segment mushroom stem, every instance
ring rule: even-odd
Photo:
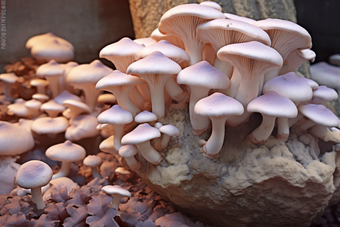
[[[124,134],[124,125],[114,125],[114,146],[117,151],[118,151],[121,146],[121,140]]]
[[[276,117],[263,114],[262,113],[263,119],[261,125],[258,127],[249,135],[249,139],[255,144],[264,143],[269,137],[270,136],[275,125],[275,121]]]
[[[299,126],[301,130],[306,130],[314,126],[315,125],[317,124],[313,121],[309,119],[306,120],[306,121]]]
[[[216,57],[214,63],[214,67],[222,72],[227,75],[230,80],[233,70],[233,69],[232,65],[228,62],[222,60]]]
[[[146,101],[139,91],[136,86],[133,86],[130,91],[129,94],[129,96],[133,103],[137,105],[138,108],[139,106],[139,109],[145,109],[145,107],[144,106]],[[137,111],[136,114],[139,112],[141,111]]]
[[[169,135],[164,134],[162,139],[161,142],[161,148],[163,148],[167,147],[168,143],[169,143],[170,137]]]
[[[152,105],[151,103],[152,108],[152,112],[156,115],[158,120],[160,120],[164,118],[165,114],[165,109],[164,90],[164,83],[163,86],[157,85],[149,85],[152,96],[151,95],[151,99]],[[155,75],[155,76],[159,77],[159,75]]]
[[[133,170],[138,170],[140,168],[140,164],[134,157],[134,156],[130,157],[126,157],[125,160],[129,167]]]
[[[67,177],[70,171],[71,163],[72,162],[63,161],[61,167],[61,168],[58,173],[54,174],[52,178],[53,179],[55,179],[61,177]]]
[[[36,203],[38,209],[43,209],[45,208],[45,204],[42,197],[41,187],[36,187],[38,188],[32,188],[31,191],[32,200],[35,204]]]
[[[85,95],[85,103],[89,106],[92,111],[95,109],[95,106],[97,102],[97,100],[100,94],[100,91],[95,89],[95,86],[91,84],[87,85],[83,85],[78,89],[82,89]]]
[[[220,151],[223,145],[225,132],[225,122],[227,119],[227,117],[211,117],[212,125],[212,133],[210,137],[206,143],[203,148],[204,152],[209,158],[213,159],[215,155],[217,155]]]
[[[61,75],[57,75],[55,76],[47,76],[45,77],[46,79],[49,83],[49,87],[51,91],[53,99],[54,98],[59,94],[59,79]]]
[[[174,77],[170,77],[166,82],[165,84],[165,88],[168,93],[172,99],[178,102],[182,101],[185,97],[185,93],[182,89],[175,81]]]
[[[290,133],[289,127],[289,123],[288,118],[284,117],[278,117],[277,120],[277,138],[282,141],[286,142],[288,138]]]
[[[124,196],[118,195],[119,194],[114,194],[112,195],[113,199],[110,204],[109,207],[113,208],[117,210],[118,210],[120,201]]]
[[[208,117],[201,116],[195,113],[194,108],[194,107],[199,100],[203,98],[208,96],[208,93],[210,89],[201,87],[191,87],[191,91],[189,105],[189,111],[191,124],[193,129],[193,133],[196,135],[200,135],[201,134],[208,129],[210,122]]]
[[[102,178],[98,171],[97,167],[91,167],[92,173],[93,178],[96,179],[94,178],[102,179]]]
[[[162,158],[158,152],[151,146],[150,141],[145,141],[145,142],[138,144],[137,145],[138,148],[142,155],[146,160],[152,164],[157,165],[161,162]]]

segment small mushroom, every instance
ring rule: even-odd
[[[101,190],[108,194],[109,194],[114,198],[109,206],[110,207],[118,210],[119,205],[121,198],[126,197],[131,197],[131,193],[127,190],[123,188],[118,185],[105,185]]]
[[[16,178],[16,183],[21,187],[27,189],[31,189],[32,200],[37,204],[37,209],[44,209],[45,205],[42,198],[41,187],[46,185],[51,181],[53,172],[49,165],[41,161],[33,160],[34,161],[29,161],[20,166],[17,173]]]
[[[159,130],[162,134],[163,132],[163,137],[161,141],[161,142],[156,144],[155,147],[157,150],[161,150],[167,147],[168,144],[170,140],[170,137],[179,136],[181,135],[181,133],[179,129],[177,127],[170,124],[160,127]]]
[[[122,167],[118,167],[115,169],[115,173],[118,173],[120,176],[120,180],[123,182],[125,182],[125,176],[127,176],[131,174],[131,172]]]
[[[136,160],[134,156],[138,153],[138,148],[134,145],[124,145],[120,147],[119,151],[118,151],[120,156],[125,159],[126,162],[132,170],[138,170],[140,167],[140,163]]]
[[[93,155],[89,155],[83,160],[83,164],[87,166],[91,167],[92,173],[92,175],[94,179],[96,178],[101,179],[101,176],[98,171],[98,167],[102,164],[102,160],[99,156]]]
[[[53,179],[55,179],[61,177],[65,177],[69,174],[70,170],[70,166],[72,162],[80,161],[84,159],[86,154],[86,152],[84,148],[79,145],[75,144],[68,140],[63,143],[57,144],[50,147],[46,150],[46,156],[51,159],[57,161],[61,161],[62,163],[61,168],[58,173],[53,175]]]

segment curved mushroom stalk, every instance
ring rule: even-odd
[[[155,150],[150,143],[150,141],[145,141],[145,142],[138,144],[136,144],[139,149],[139,150],[145,159],[152,164],[157,165],[161,162],[162,158],[158,151]]]
[[[269,137],[271,135],[273,128],[274,130],[276,116],[271,116],[263,114],[262,113],[263,118],[262,122],[259,127],[258,127],[249,135],[249,139],[255,144],[261,144],[265,142]]]
[[[67,177],[70,172],[71,163],[73,162],[69,162],[63,161],[60,169],[59,172],[53,175],[52,179],[54,179],[62,177]]]

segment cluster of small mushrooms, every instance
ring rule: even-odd
[[[248,121],[251,114],[255,112],[262,114],[262,123],[248,136],[254,144],[264,143],[272,134],[276,125],[276,135],[279,140],[287,141],[292,125],[299,124],[301,130],[307,130],[317,137],[326,140],[333,131],[329,128],[339,126],[339,119],[322,103],[339,98],[338,94],[332,89],[325,86],[320,86],[314,81],[297,75],[295,71],[303,62],[315,59],[315,54],[311,49],[311,38],[306,30],[293,22],[277,19],[255,20],[221,12],[221,7],[216,3],[207,1],[200,4],[186,4],[177,6],[167,11],[162,17],[157,28],[150,37],[132,40],[127,37],[104,47],[99,53],[99,57],[108,59],[115,65],[115,71],[96,60],[88,64],[79,64],[71,61],[74,55],[74,48],[69,42],[50,33],[36,36],[28,40],[26,45],[31,51],[32,56],[42,64],[36,70],[36,76],[29,81],[31,87],[35,87],[37,92],[33,94],[31,100],[17,99],[9,104],[7,114],[21,118],[17,123],[0,122],[0,128],[6,133],[0,139],[8,141],[10,145],[1,145],[1,154],[9,156],[18,155],[32,148],[34,144],[32,133],[47,135],[51,140],[59,133],[64,133],[66,142],[52,146],[46,150],[46,156],[50,159],[62,162],[61,170],[53,175],[50,167],[42,161],[29,161],[21,166],[16,175],[17,186],[31,190],[32,198],[39,208],[43,209],[45,205],[41,193],[41,187],[58,178],[68,176],[71,163],[84,160],[84,164],[92,168],[94,178],[101,178],[98,169],[102,161],[96,157],[86,156],[86,150],[74,142],[82,139],[96,136],[107,129],[112,132],[100,144],[99,148],[104,152],[117,154],[124,159],[131,170],[137,171],[140,166],[136,155],[154,165],[158,165],[163,161],[159,151],[165,150],[172,137],[181,135],[181,130],[170,124],[163,125],[162,120],[167,114],[166,108],[175,102],[178,108],[188,109],[193,134],[199,136],[212,127],[211,137],[202,143],[202,153],[206,158],[215,159],[223,146],[225,127],[235,127]],[[121,196],[130,196],[129,191],[113,185],[101,188],[108,194],[116,193],[111,206],[117,210]],[[5,100],[11,100],[8,93],[10,86],[19,79],[14,73],[5,73],[0,75],[0,79],[8,84],[4,92]],[[157,144],[151,141],[159,137]],[[20,137],[20,142],[13,137]],[[14,150],[13,143],[18,146]]]

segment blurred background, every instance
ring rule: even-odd
[[[20,60],[21,58],[30,56],[29,50],[25,48],[26,41],[31,37],[40,34],[50,32],[71,42],[74,46],[76,51],[75,56],[75,61],[82,63],[88,63],[97,58],[100,50],[105,46],[109,44],[117,41],[123,37],[135,38],[134,30],[129,5],[129,0],[75,0],[71,1],[63,0],[54,1],[48,0],[33,0],[29,1],[21,0],[1,0],[1,6],[3,10],[5,6],[5,19],[2,24],[5,22],[6,34],[6,49],[0,49],[0,73],[5,72],[3,68],[7,64]],[[340,0],[294,0],[295,8],[290,6],[293,14],[297,13],[296,16],[298,24],[307,29],[312,36],[313,48],[317,55],[315,62],[323,61],[327,61],[329,56],[336,53],[340,53]],[[242,3],[244,1],[257,3],[262,1],[249,0],[229,1],[218,1],[223,3],[224,11],[233,12],[231,8],[227,11],[229,3],[234,5],[238,2]],[[143,0],[130,0],[130,3],[139,4]],[[168,0],[164,0],[169,7],[174,1]],[[148,15],[137,15],[142,18]],[[276,0],[270,1],[275,3]]]

